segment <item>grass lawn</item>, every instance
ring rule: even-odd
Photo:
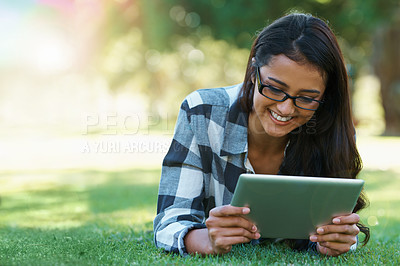
[[[247,245],[235,246],[230,254],[217,257],[182,257],[160,251],[153,245],[152,221],[155,215],[160,169],[136,169],[109,172],[86,170],[73,171],[5,172],[0,174],[0,265],[9,265],[33,264],[38,265],[81,264],[197,264],[316,264],[387,264],[400,265],[400,169],[378,170],[364,169],[360,177],[366,180],[366,190],[371,202],[370,207],[361,213],[363,222],[370,226],[372,235],[370,242],[356,251],[336,258],[332,258],[293,251],[280,244],[273,244],[255,247]]]

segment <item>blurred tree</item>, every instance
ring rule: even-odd
[[[256,0],[249,1],[241,0],[232,1],[222,0],[157,0],[147,1],[120,0],[116,1],[106,1],[106,16],[102,33],[104,46],[103,53],[106,59],[99,63],[105,74],[109,78],[111,90],[117,90],[132,82],[132,77],[139,77],[140,82],[136,81],[148,95],[152,102],[165,95],[164,90],[173,87],[172,82],[168,78],[171,74],[164,71],[175,71],[181,72],[173,76],[184,82],[186,86],[180,85],[176,87],[194,89],[205,82],[194,84],[187,73],[203,73],[203,71],[193,71],[200,67],[189,60],[181,51],[183,43],[189,43],[193,49],[199,49],[201,41],[205,38],[210,37],[217,40],[224,40],[232,45],[230,49],[245,48],[249,50],[255,33],[277,18],[292,10],[313,14],[327,21],[334,30],[340,43],[351,73],[352,77],[356,77],[359,72],[369,66],[369,58],[372,53],[371,41],[375,31],[389,18],[393,16],[393,10],[399,6],[399,0],[386,0],[382,1],[368,0],[282,0],[278,1]],[[171,67],[158,67],[153,64],[162,64],[168,61]],[[226,75],[221,74],[219,81],[229,80]],[[200,50],[207,57],[211,51]],[[135,38],[125,38],[129,35],[135,35]],[[229,52],[227,52],[224,57],[229,59]],[[217,59],[214,63],[224,64]],[[136,37],[141,41],[132,42]],[[219,64],[220,69],[227,67]],[[202,62],[204,68],[209,65]],[[115,68],[106,68],[107,64]],[[386,105],[390,109],[394,106]]]
[[[378,30],[374,42],[374,55],[373,59],[375,72],[379,78],[381,83],[381,94],[383,107],[385,111],[385,120],[386,124],[385,135],[393,135],[400,136],[400,8],[397,12],[397,16],[387,25]]]
[[[400,4],[398,0],[387,0],[383,1],[367,0],[304,0],[300,2],[295,0],[284,0],[276,1],[254,0],[250,1],[240,0],[235,1],[219,0],[200,0],[196,1],[184,0],[170,0],[164,1],[157,0],[153,1],[143,1],[143,23],[144,29],[150,29],[146,42],[150,47],[161,50],[174,49],[172,39],[177,34],[185,36],[192,34],[198,36],[204,29],[217,39],[223,39],[240,47],[249,49],[253,40],[252,36],[264,26],[286,13],[292,10],[311,13],[326,20],[345,44],[344,52],[348,60],[358,68],[367,61],[365,56],[371,53],[370,41],[374,30],[388,18],[392,15],[392,9]],[[199,17],[200,23],[196,25],[191,23],[194,15]],[[161,38],[161,35],[168,38]]]

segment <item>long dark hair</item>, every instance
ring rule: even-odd
[[[280,174],[350,178],[355,178],[362,169],[362,162],[355,143],[355,131],[352,120],[351,104],[348,85],[348,79],[343,57],[335,36],[327,24],[320,19],[310,15],[295,13],[282,17],[263,29],[253,43],[247,66],[244,82],[240,92],[242,108],[250,114],[253,107],[254,81],[256,67],[267,66],[273,56],[283,54],[295,62],[314,65],[320,71],[326,83],[326,87],[323,98],[324,103],[314,114],[310,121],[289,133],[289,143],[284,160],[280,168]],[[368,206],[368,200],[362,192],[353,211],[356,212]],[[356,224],[365,235],[364,245],[368,242],[370,235],[369,228],[360,223]]]

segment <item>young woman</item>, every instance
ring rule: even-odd
[[[355,132],[352,121],[347,75],[342,55],[334,34],[322,20],[306,14],[292,14],[279,19],[261,31],[252,47],[243,84],[222,88],[193,91],[182,103],[172,144],[164,160],[158,198],[157,215],[154,221],[155,242],[158,247],[184,255],[188,253],[221,254],[229,252],[234,244],[256,242],[260,237],[256,226],[244,216],[251,211],[246,207],[234,207],[229,205],[240,173],[300,175],[348,178],[356,178],[362,166],[355,142]],[[366,234],[365,243],[369,238],[369,230],[361,225],[356,212],[365,207],[366,201],[362,193],[353,212],[354,213],[334,218],[331,224],[317,228],[316,234],[305,240],[285,240],[293,248],[315,250],[322,254],[337,256],[348,251],[356,245],[360,230]]]

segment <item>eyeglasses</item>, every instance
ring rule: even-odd
[[[323,104],[323,101],[316,100],[308,97],[300,96],[294,97],[279,89],[270,85],[268,85],[262,84],[260,76],[259,67],[257,67],[258,90],[260,94],[269,99],[280,102],[283,102],[289,98],[292,99],[295,106],[302,109],[307,110],[315,111],[319,108],[320,104]]]

